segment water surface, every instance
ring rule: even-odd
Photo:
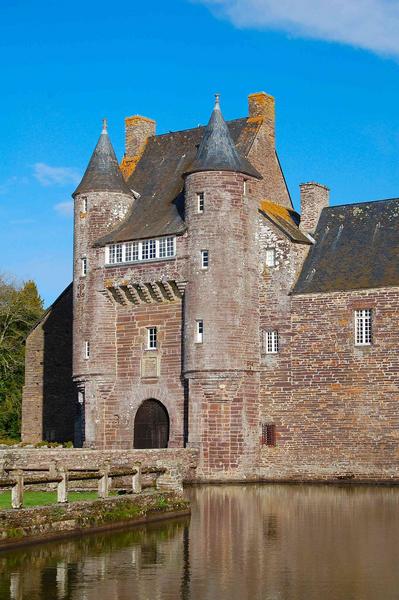
[[[191,488],[186,492],[192,501],[192,516],[115,533],[92,535],[66,541],[42,544],[0,554],[0,600],[304,600],[399,600],[399,488],[351,486],[331,486],[235,485]]]

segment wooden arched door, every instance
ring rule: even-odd
[[[168,446],[169,434],[169,418],[167,410],[162,403],[154,399],[148,399],[142,403],[136,413],[134,425],[134,448],[140,449],[151,448],[165,448]]]

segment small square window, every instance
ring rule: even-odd
[[[81,258],[81,274],[82,276],[86,276],[87,274],[87,259],[88,258],[85,257]]]
[[[197,195],[197,207],[198,213],[203,213],[204,211],[204,192],[199,192]]]
[[[89,359],[90,355],[90,342],[86,340],[84,343],[84,357],[85,359]]]
[[[201,268],[203,269],[207,269],[209,265],[209,251],[207,250],[201,250]]]
[[[151,327],[147,329],[147,349],[149,350],[153,350],[157,349],[157,328],[155,327]]]
[[[274,248],[269,248],[267,249],[266,250],[266,266],[269,267],[274,267],[276,263],[276,259],[275,250]]]
[[[371,345],[372,341],[372,313],[371,309],[361,309],[355,311],[355,345],[362,346]]]
[[[276,446],[276,425],[273,423],[263,423],[262,426],[262,436],[261,441],[262,445],[272,446],[272,447]]]
[[[204,327],[203,320],[197,320],[196,323],[196,343],[203,343]]]
[[[279,336],[277,330],[270,331],[263,331],[263,340],[264,352],[267,354],[276,354],[279,350]]]

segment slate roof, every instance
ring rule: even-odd
[[[259,205],[259,210],[262,215],[267,218],[282,231],[294,242],[306,244],[310,245],[312,243],[308,237],[299,229],[300,215],[293,210],[287,208],[268,200],[262,200]]]
[[[220,109],[219,98],[217,94],[214,108],[207,126],[205,130],[195,158],[188,170],[186,174],[190,173],[206,171],[229,171],[243,173],[257,178],[261,178],[260,174],[250,163],[247,159],[240,154],[233,141]]]
[[[107,191],[127,193],[132,196],[132,192],[126,183],[120,170],[118,162],[112,145],[109,138],[105,124],[103,129],[92,155],[87,168],[80,183],[72,196],[82,193]]]
[[[107,243],[154,237],[170,234],[182,234],[186,228],[184,221],[184,201],[183,192],[184,180],[183,176],[193,162],[205,131],[204,127],[194,128],[150,137],[140,160],[128,181],[128,186],[141,196],[134,201],[132,209],[124,221],[108,235],[98,240],[97,245],[103,245]],[[242,156],[246,156],[250,149],[261,124],[259,120],[254,121],[247,117],[227,122],[231,138]]]
[[[316,243],[310,250],[298,280],[293,290],[293,294],[302,294],[397,286],[399,285],[399,198],[324,208],[314,235]]]

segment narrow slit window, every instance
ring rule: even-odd
[[[208,269],[209,263],[209,251],[207,250],[201,250],[201,265],[202,269]]]
[[[81,259],[81,274],[82,276],[86,276],[87,274],[87,270],[88,264],[86,256]]]
[[[203,320],[197,320],[196,323],[196,343],[203,343],[204,327]]]
[[[279,349],[279,336],[277,330],[264,331],[264,352],[267,354],[274,354],[278,353]]]
[[[269,248],[267,249],[266,250],[266,266],[269,267],[274,267],[276,263],[276,258],[275,249],[273,248]]]
[[[203,213],[204,211],[204,192],[199,192],[197,195],[197,207],[198,213]]]
[[[355,311],[355,345],[362,346],[371,345],[372,341],[372,313],[371,309],[361,309]]]
[[[147,329],[147,349],[152,350],[158,349],[157,348],[157,328],[155,327],[151,327]]]
[[[90,355],[90,343],[87,339],[84,343],[84,357],[85,359],[89,359]]]
[[[88,201],[87,197],[83,197],[82,200],[82,210],[85,214],[87,212],[88,208]]]
[[[249,180],[245,179],[243,181],[243,195],[246,196],[248,192],[248,181]]]
[[[262,437],[261,441],[262,445],[270,446],[272,447],[276,446],[276,425],[273,423],[263,423],[262,426]]]

